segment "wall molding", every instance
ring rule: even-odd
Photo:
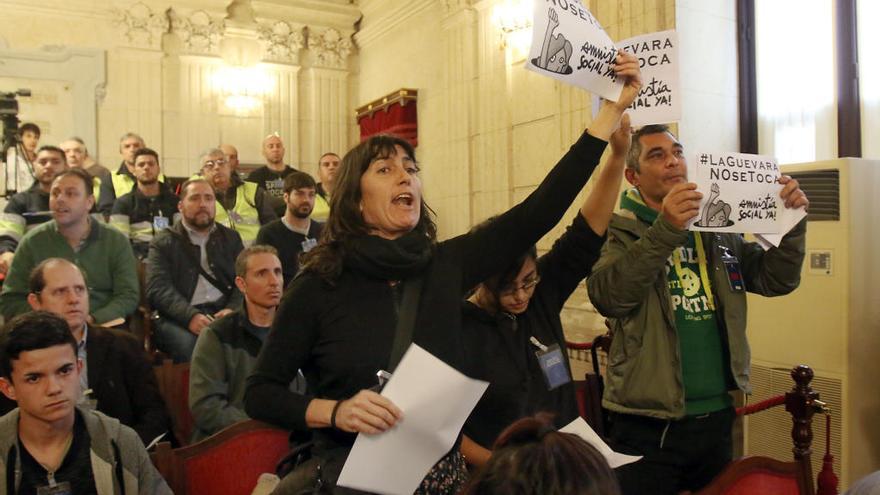
[[[105,95],[106,77],[106,50],[51,45],[38,50],[26,50],[4,49],[0,50],[0,76],[29,79],[62,80],[70,83],[73,103],[72,107],[73,113],[72,120],[77,133],[86,142],[86,146],[92,150],[98,150],[97,141],[97,104]]]
[[[415,0],[407,2],[394,2],[390,0],[364,2],[362,11],[367,21],[367,26],[355,33],[354,38],[359,47],[367,47],[379,40],[411,18],[430,8],[438,5],[438,0]],[[380,13],[382,14],[373,19],[368,16]]]

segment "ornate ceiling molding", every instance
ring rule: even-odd
[[[306,45],[306,38],[303,27],[296,27],[285,21],[271,21],[258,24],[258,29],[259,40],[263,43],[264,49],[264,61],[298,63],[300,52]]]
[[[126,9],[115,9],[111,10],[113,22],[120,28],[122,35],[129,44],[141,47],[159,48],[162,36],[168,29],[169,21],[165,13],[154,13],[150,7],[143,3],[139,2]]]
[[[193,11],[189,16],[180,16],[173,8],[169,8],[168,13],[172,33],[179,36],[184,52],[204,54],[218,54],[220,42],[225,32],[224,19],[214,17],[202,10]]]
[[[322,67],[345,69],[347,65],[347,60],[353,48],[353,44],[349,38],[344,36],[337,30],[333,28],[328,28],[321,31],[312,31],[309,40],[309,48],[314,56],[313,62],[315,66]]]

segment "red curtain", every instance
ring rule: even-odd
[[[358,120],[361,142],[374,135],[383,133],[394,135],[409,141],[415,148],[418,144],[417,121],[417,106],[415,101],[408,101],[403,106],[398,102],[391,103],[383,109],[378,109],[371,114],[362,115]]]

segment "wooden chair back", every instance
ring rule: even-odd
[[[166,359],[158,366],[154,367],[160,392],[166,404],[172,423],[172,430],[180,446],[189,445],[194,425],[194,421],[188,404],[190,363],[173,363],[171,359]]]
[[[812,416],[822,408],[818,393],[813,391],[809,384],[813,377],[813,371],[807,366],[801,365],[792,369],[791,375],[795,382],[794,388],[785,395],[785,408],[792,416],[793,425],[792,432],[794,460],[785,462],[762,456],[750,456],[731,462],[713,482],[698,493],[698,495],[815,495],[811,466]]]

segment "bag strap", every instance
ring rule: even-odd
[[[186,243],[192,244],[187,237],[181,236],[177,233],[174,234],[186,241],[182,249],[185,256],[191,260],[198,269],[200,275],[205,278],[208,282],[221,292],[227,299],[232,293],[231,288],[221,283],[204,269],[202,265],[199,257],[194,257],[189,249],[187,249]]]
[[[421,290],[423,280],[420,276],[405,281],[398,316],[394,339],[389,360],[388,371],[393,373],[399,362],[412,341],[416,315],[417,314]]]

